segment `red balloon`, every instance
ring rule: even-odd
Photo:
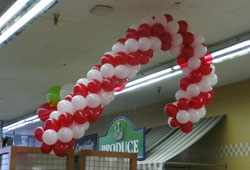
[[[126,33],[126,39],[132,38],[138,40],[139,40],[139,36],[138,32],[134,29],[128,29],[128,31]]]
[[[202,74],[199,70],[195,70],[191,72],[190,75],[189,79],[190,79],[192,83],[197,83],[201,81],[202,79]]]
[[[183,44],[184,44],[188,45],[193,43],[194,39],[194,35],[190,32],[185,32],[182,34],[183,40]]]
[[[108,63],[114,65],[112,66],[116,66],[115,63],[113,56],[109,55],[110,54],[105,54],[105,55],[101,57],[101,63],[102,65]]]
[[[188,65],[188,58],[186,56],[180,55],[176,58],[176,62],[181,68],[181,69]]]
[[[193,123],[192,122],[188,122],[184,124],[181,124],[180,128],[182,132],[187,134],[191,132],[193,129]]]
[[[178,33],[183,33],[187,31],[188,25],[186,21],[180,20],[182,21],[178,21],[179,27]]]
[[[181,52],[182,54],[188,57],[192,57],[194,54],[194,48],[191,46],[184,46],[183,48],[182,46]]]
[[[68,113],[64,113],[60,114],[60,115],[58,119],[59,124],[63,127],[68,127],[73,123],[74,119],[72,114]]]
[[[211,64],[213,59],[212,55],[208,53],[203,57],[201,59],[201,63],[204,64]]]
[[[209,75],[212,71],[212,66],[211,68],[210,64],[204,64],[200,66],[199,71],[200,72],[204,75]]]
[[[59,141],[53,145],[53,150],[56,155],[60,157],[62,157],[66,156],[70,149],[69,145],[65,143],[63,143]]]
[[[42,143],[40,147],[41,152],[45,154],[49,154],[52,150],[52,146],[50,145],[48,145],[44,143]]]
[[[100,71],[101,65],[95,65],[90,69],[95,69],[99,71]]]
[[[182,90],[186,90],[188,86],[192,83],[190,79],[185,77],[183,78],[179,81],[179,85]]]
[[[117,40],[118,43],[119,41],[119,43],[124,45],[124,44],[126,40],[125,38],[121,38]]]
[[[160,37],[165,31],[165,29],[163,25],[159,23],[157,23],[153,25],[151,29],[151,35],[153,36]]]
[[[180,124],[176,119],[177,118],[172,118],[170,121],[170,126],[173,128],[177,128],[181,125]]]
[[[146,56],[150,58],[154,57],[153,56],[153,50],[151,49],[147,51],[140,51],[141,54],[140,55]]]
[[[212,97],[210,93],[208,92],[201,92],[199,96],[202,97],[203,101],[203,103],[205,106],[209,106],[207,105],[211,104],[212,100]]]
[[[72,99],[72,95],[67,95],[67,97],[66,95],[64,99],[70,101],[71,103]]]
[[[190,107],[190,101],[189,100],[185,98],[182,98],[178,100],[177,106],[179,109],[180,110],[188,110]]]
[[[208,94],[209,92],[212,98],[214,95],[214,90],[213,89],[208,92]]]
[[[199,96],[194,96],[196,97],[191,98],[190,104],[192,108],[197,109],[201,109],[199,108],[203,107],[204,103],[203,98]]]
[[[113,91],[114,88],[113,87],[112,82],[108,79],[103,79],[102,86],[103,90],[107,92]]]
[[[139,61],[141,65],[145,65],[149,63],[150,59],[149,57],[141,54],[139,58]]]
[[[87,116],[86,112],[83,111],[85,110],[78,110],[74,113],[73,117],[74,121],[78,124],[84,124],[87,120]]]
[[[73,89],[74,95],[81,95],[85,97],[88,95],[88,91],[87,87],[83,84],[76,84]]]
[[[99,93],[101,89],[101,85],[100,81],[96,80],[93,80],[89,81],[89,82],[87,86],[88,91],[92,93]]]
[[[113,90],[114,89],[118,88],[124,84],[122,83],[124,83],[122,79],[120,79],[115,76],[114,76],[108,80],[112,81],[111,82]]]
[[[99,105],[98,107],[92,109],[94,113],[95,114],[99,116],[101,116],[104,110],[103,107],[103,105]]]
[[[123,52],[121,52],[117,53],[114,57],[114,60],[117,66],[118,65],[123,65],[127,64],[128,60],[128,55],[127,54]]]
[[[141,54],[134,52],[132,54],[131,52],[128,56],[128,64],[132,66],[138,65],[139,63],[139,55]]]
[[[84,109],[85,113],[86,113],[88,122],[92,123],[96,122],[99,118],[99,115],[95,113],[97,112],[94,111],[94,109],[88,108],[88,107]]]
[[[69,143],[68,141],[68,145],[71,150],[74,146],[75,144],[75,139],[72,139]]]
[[[52,129],[53,130],[57,131],[61,128],[59,122],[55,119],[50,118],[48,119],[47,119],[44,126],[44,130]]]
[[[43,127],[37,127],[34,131],[34,136],[38,141],[43,142],[42,138],[44,131]]]
[[[166,32],[162,35],[161,35],[160,39],[162,43],[161,50],[166,51],[170,49],[172,41],[172,37],[170,33]]]
[[[151,34],[151,27],[147,24],[143,24],[139,26],[138,31],[139,35],[143,37],[149,37]]]
[[[169,14],[166,14],[164,15],[167,20],[167,22],[173,21],[173,17]]]
[[[172,117],[176,117],[176,115],[178,111],[178,109],[176,105],[172,104],[167,104],[164,109],[164,112],[168,115],[166,116]]]
[[[43,104],[38,108],[37,112],[38,116],[42,121],[46,121],[49,117],[51,113],[51,112],[56,111],[56,109],[51,107],[49,103],[45,103]]]

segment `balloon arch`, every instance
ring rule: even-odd
[[[42,105],[38,110],[38,115],[41,120],[46,122],[44,127],[37,127],[34,132],[35,137],[38,141],[42,142],[41,149],[43,153],[52,153],[58,156],[65,156],[74,145],[75,139],[79,139],[83,137],[85,132],[88,128],[90,123],[96,122],[103,112],[103,105],[108,105],[114,98],[114,92],[123,90],[128,80],[134,78],[139,70],[141,65],[147,64],[153,56],[154,52],[159,50],[168,51],[169,49],[170,54],[176,57],[176,62],[181,68],[183,76],[179,83],[180,88],[175,95],[177,102],[165,105],[164,111],[169,118],[168,123],[172,128],[179,128],[182,132],[187,133],[191,132],[193,128],[193,124],[199,121],[206,113],[205,107],[211,103],[214,92],[212,88],[217,82],[217,77],[215,73],[215,67],[211,65],[212,61],[211,55],[207,54],[207,49],[202,36],[193,34],[189,29],[188,24],[184,21],[174,21],[172,15],[166,14],[162,16],[144,18],[139,25],[133,25],[127,30],[125,38],[121,38],[113,46],[111,51],[104,54],[101,58],[101,64],[93,67],[87,72],[87,78],[83,78],[79,79],[73,89],[73,94],[65,96],[63,100],[59,101],[51,101]]]

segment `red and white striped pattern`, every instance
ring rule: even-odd
[[[123,90],[128,80],[134,78],[139,70],[141,65],[147,64],[152,58],[154,52],[159,50],[168,51],[177,58],[177,63],[181,68],[184,76],[179,83],[181,89],[176,94],[176,103],[166,105],[165,111],[169,117],[169,125],[174,128],[180,127],[183,132],[187,133],[192,130],[192,124],[196,122],[205,115],[206,111],[204,106],[210,104],[213,94],[212,86],[216,84],[217,78],[214,72],[214,68],[211,64],[212,58],[207,54],[207,49],[204,43],[204,38],[199,35],[194,35],[189,29],[188,24],[184,21],[174,21],[171,15],[166,14],[162,16],[144,18],[139,25],[133,25],[127,30],[125,38],[121,38],[113,46],[110,52],[105,53],[101,58],[101,63],[93,67],[87,74],[87,78],[82,78],[78,80],[73,90],[73,94],[67,96],[57,104],[57,111],[52,112],[44,127],[40,127],[35,130],[36,138],[42,142],[41,150],[45,153],[54,153],[59,156],[65,156],[70,149],[74,146],[74,140],[82,137],[87,129],[90,123],[96,122],[103,112],[103,105],[108,105],[114,98],[114,92]]]

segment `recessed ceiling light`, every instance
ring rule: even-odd
[[[109,13],[113,10],[113,7],[104,5],[97,5],[91,9],[90,10],[90,14],[98,16],[103,16]]]

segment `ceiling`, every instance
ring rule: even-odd
[[[208,1],[190,0],[175,0],[181,4],[177,6],[174,0],[130,0],[124,1],[108,0],[63,0],[45,14],[40,17],[24,31],[7,45],[0,50],[0,119],[5,120],[11,120],[28,114],[36,110],[41,104],[46,102],[46,93],[48,88],[55,85],[62,85],[73,82],[82,77],[86,77],[86,73],[93,65],[97,64],[103,53],[110,50],[112,46],[118,38],[123,36],[128,26],[139,22],[142,17],[170,13],[177,19],[184,19],[191,25],[193,33],[201,33],[205,37],[207,44],[212,45],[218,43],[235,36],[248,32],[250,28],[250,22],[248,22],[250,14],[249,8],[250,4],[250,0],[212,0]],[[134,92],[119,96],[111,105],[106,108],[106,114],[141,106],[172,98],[177,88],[177,82],[179,77],[173,79],[161,82]],[[215,65],[219,78],[219,86],[247,79],[250,77],[250,69],[248,65],[250,58],[249,56],[242,56],[242,57]],[[149,65],[142,68],[143,71],[156,67],[173,59],[168,53],[158,52]],[[99,4],[113,6],[113,11],[104,16],[95,16],[90,14],[89,10]],[[59,13],[60,15],[58,26],[53,24],[53,13]],[[161,94],[157,93],[157,86],[162,86]],[[145,100],[137,100],[143,97]]]

